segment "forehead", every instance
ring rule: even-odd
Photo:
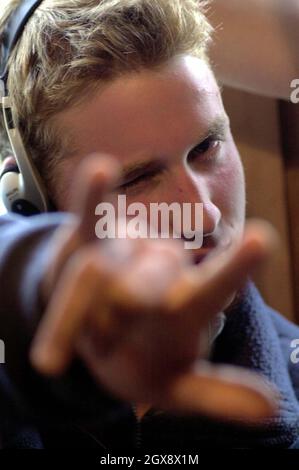
[[[181,151],[187,145],[197,144],[198,136],[205,131],[216,116],[223,113],[222,101],[219,90],[213,74],[205,61],[194,57],[183,56],[174,59],[157,70],[146,70],[116,79],[103,87],[78,106],[59,114],[57,121],[60,130],[72,136],[73,154],[81,156],[97,151],[106,152],[122,158],[123,162],[133,157],[139,158],[157,155],[162,153],[171,154],[174,150]]]

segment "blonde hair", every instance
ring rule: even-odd
[[[8,88],[12,104],[14,118],[20,130],[25,146],[43,177],[49,190],[53,168],[66,152],[68,144],[67,136],[61,137],[54,124],[56,114],[76,104],[97,88],[101,83],[141,69],[158,67],[178,54],[190,54],[207,60],[207,47],[211,37],[212,29],[205,15],[207,2],[198,0],[44,0],[30,19],[17,46],[11,55],[9,66]],[[13,10],[20,4],[20,0],[0,0],[6,3],[0,14],[0,42],[5,22]],[[2,131],[0,135],[0,151],[2,158],[10,152]]]

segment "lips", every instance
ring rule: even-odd
[[[197,265],[201,263],[206,259],[211,256],[216,255],[222,253],[227,250],[232,246],[232,240],[231,238],[225,241],[223,240],[217,242],[216,240],[211,237],[206,237],[203,242],[203,245],[200,250],[196,251],[192,254],[194,264]]]
[[[228,244],[222,247],[223,246],[217,246],[214,248],[204,250],[200,250],[200,252],[196,253],[194,253],[193,258],[194,264],[197,265],[199,264],[209,257],[216,256],[222,254],[222,253],[230,248],[232,244],[228,242]]]
[[[194,257],[194,264],[197,265],[201,263],[211,252],[213,250],[207,250],[207,251],[200,253],[195,254]]]

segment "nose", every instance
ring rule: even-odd
[[[205,237],[213,234],[215,231],[220,221],[221,217],[221,213],[218,207],[211,201],[206,201],[208,202],[203,203],[203,236]]]
[[[203,233],[203,237],[206,237],[214,233],[221,219],[221,211],[212,201],[209,186],[204,176],[199,176],[193,177],[185,168],[184,171],[179,171],[171,184],[172,190],[172,194],[170,203],[175,202],[179,203],[182,209],[184,203],[191,203],[191,230],[195,230],[196,226],[195,219],[196,203],[202,204],[203,216],[202,225]]]

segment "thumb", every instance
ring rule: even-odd
[[[242,368],[227,365],[215,366],[201,361],[197,369],[193,372],[188,372],[182,375],[173,381],[166,396],[166,400],[162,404],[163,408],[171,409],[177,412],[192,413],[200,413],[214,418],[228,420],[241,421],[249,423],[258,423],[265,419],[269,418],[277,413],[278,399],[278,393],[274,386],[270,385],[266,380],[257,374]]]

